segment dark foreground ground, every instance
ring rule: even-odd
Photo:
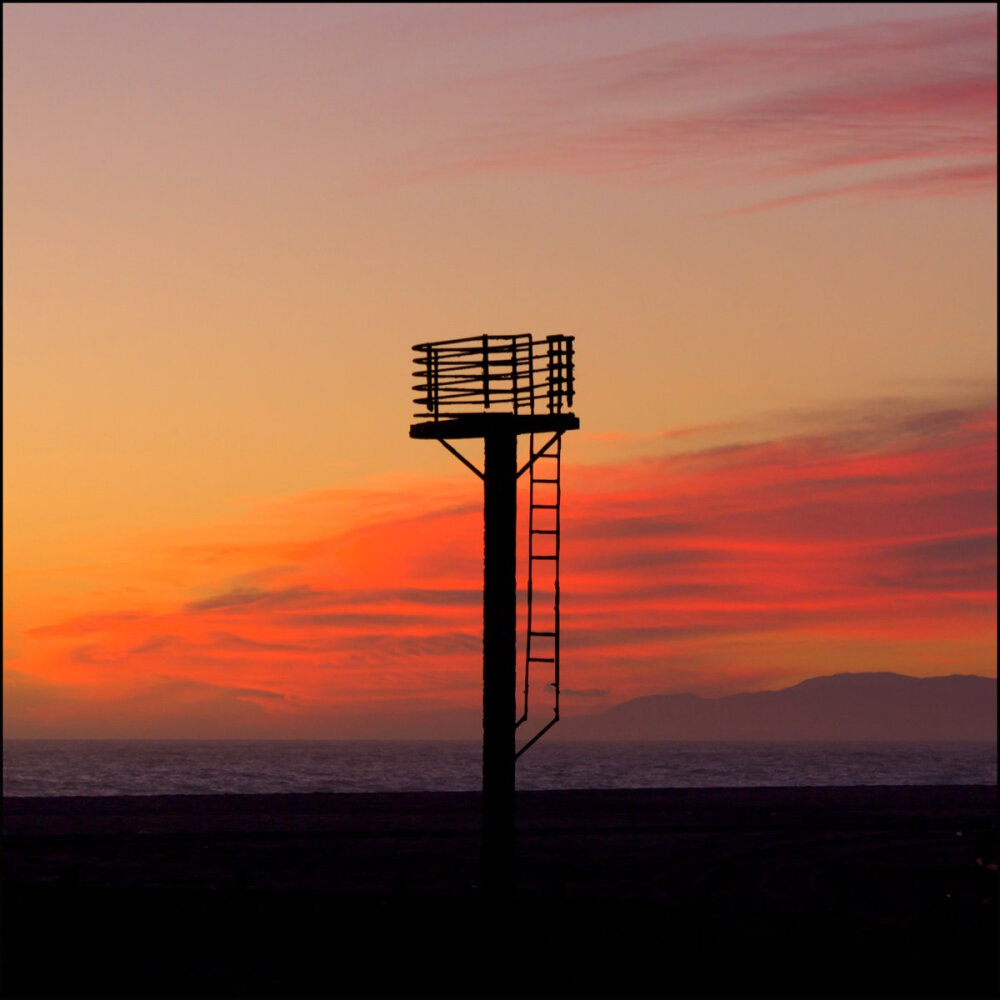
[[[484,908],[477,889],[479,795],[465,793],[9,799],[4,802],[3,990],[7,997],[28,996],[870,996],[992,996],[997,993],[996,789],[989,787],[862,787],[802,789],[688,789],[519,793],[519,881],[514,912],[497,915]]]

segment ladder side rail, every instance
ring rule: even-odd
[[[528,719],[528,681],[531,662],[551,663],[553,672],[553,716],[546,724],[515,752],[515,761],[532,746],[560,720],[561,659],[560,586],[561,522],[561,456],[562,434],[557,432],[537,453],[532,442],[529,484],[529,601],[525,664],[525,710],[515,725],[515,729]],[[534,561],[552,561],[554,565],[552,631],[538,631],[534,630],[533,597],[533,573]],[[555,504],[535,503],[534,488],[537,481],[555,485]],[[550,637],[553,641],[552,656],[532,656],[531,643],[535,635]],[[534,512],[538,509],[555,511],[553,529],[534,529]],[[535,460],[542,457],[554,460],[556,464],[554,477],[536,476]],[[553,536],[554,550],[540,555],[534,553],[534,538],[539,534]]]
[[[515,752],[515,760],[519,759],[522,755],[536,743],[557,723],[558,719],[553,718],[538,732]]]
[[[532,474],[529,479],[528,554],[528,574],[526,594],[526,631],[523,700],[522,712],[515,720],[515,730],[528,720],[529,709],[530,669],[531,659],[533,613],[533,579],[534,557],[534,519],[535,515],[534,494],[535,481]],[[529,436],[529,456],[534,454],[534,442],[535,436],[533,432]]]
[[[555,556],[554,571],[554,596],[553,617],[554,643],[554,713],[552,724],[558,721],[560,716],[560,655],[561,651],[560,642],[561,631],[560,614],[560,565],[561,543],[561,457],[562,435],[558,436],[556,443],[556,468],[555,483],[556,497],[554,551]]]

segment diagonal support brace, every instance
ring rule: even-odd
[[[561,437],[563,431],[557,431],[545,444],[539,451],[533,454],[530,458],[517,472],[517,477],[520,478],[523,473],[529,470],[533,465],[536,459],[546,453],[551,446]]]
[[[454,447],[448,443],[444,438],[437,438],[442,445],[465,465],[475,474],[481,479],[484,479],[484,473],[480,470]]]

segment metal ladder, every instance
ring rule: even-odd
[[[526,610],[527,626],[522,713],[515,723],[515,729],[528,720],[531,664],[551,664],[554,699],[553,716],[545,726],[515,752],[515,759],[528,749],[559,720],[560,676],[560,589],[559,574],[561,511],[561,450],[562,432],[554,435],[536,452],[535,433],[530,434],[528,560],[527,603]],[[552,627],[537,628],[539,615],[536,608],[535,575],[536,565],[552,562],[551,620],[541,623]]]

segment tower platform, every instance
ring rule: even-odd
[[[463,439],[482,438],[497,432],[520,434],[539,433],[557,433],[579,429],[579,418],[571,413],[548,413],[526,414],[502,413],[476,413],[420,422],[410,425],[409,436],[414,439]]]

